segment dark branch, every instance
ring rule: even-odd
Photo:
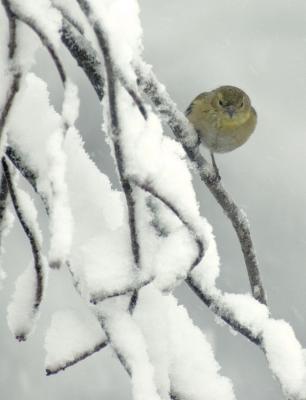
[[[78,355],[73,359],[65,362],[60,365],[57,366],[52,368],[51,367],[46,369],[45,371],[47,376],[53,375],[65,370],[67,368],[72,366],[85,359],[104,348],[108,345],[108,341],[104,339],[104,341],[96,345],[93,349],[89,350],[86,351]]]
[[[114,291],[110,293],[99,293],[91,295],[90,302],[94,304],[96,304],[107,299],[113,298],[115,297],[127,295],[139,290],[143,287],[151,283],[154,279],[154,277],[151,278],[141,282],[136,283],[122,290]]]
[[[91,21],[90,16],[91,11],[88,3],[84,0],[77,0],[80,7],[84,13],[92,27],[96,36],[102,54],[103,54],[106,72],[108,92],[108,96],[110,116],[112,136],[116,161],[121,184],[124,191],[127,203],[132,252],[134,261],[136,267],[140,269],[140,251],[137,233],[135,213],[135,202],[133,190],[128,178],[125,175],[125,169],[121,143],[120,139],[121,129],[118,113],[117,98],[117,91],[116,84],[117,78],[115,70],[106,37],[99,24]]]
[[[36,186],[37,175],[25,164],[23,160],[14,148],[10,146],[7,146],[5,154],[19,171],[31,185],[35,191],[36,193],[37,191],[37,184]]]
[[[84,34],[84,30],[82,26],[67,12],[64,8],[57,4],[53,4],[53,7],[57,9],[61,14],[64,21],[62,22],[65,23],[65,20],[71,25],[82,35]]]
[[[71,27],[68,20],[64,20],[61,32],[61,37],[64,44],[76,61],[78,65],[82,68],[92,85],[100,101],[101,101],[104,95],[104,88],[105,84],[102,72],[103,68],[102,64],[95,50],[87,39],[83,36],[75,32]],[[147,120],[147,112],[143,102],[140,96],[134,87],[133,89],[117,66],[113,66],[117,76],[122,85],[129,94],[135,103],[143,117]]]
[[[34,20],[31,19],[26,16],[21,14],[21,13],[13,11],[13,14],[16,19],[22,22],[31,28],[37,35],[40,39],[43,45],[45,46],[49,53],[54,63],[59,74],[61,80],[64,85],[66,81],[66,73],[63,65],[53,45],[49,39],[44,33],[37,25]]]
[[[4,157],[2,159],[2,166],[3,170],[6,180],[8,188],[16,214],[25,233],[30,243],[31,248],[34,260],[34,266],[36,274],[36,286],[33,307],[33,311],[37,312],[38,309],[42,300],[44,286],[43,259],[40,246],[36,236],[35,232],[29,224],[24,215],[16,190],[14,183],[11,177],[10,167],[8,165]],[[19,340],[26,340],[25,336],[20,336]]]
[[[5,217],[5,213],[7,205],[8,195],[8,187],[6,179],[4,173],[1,174],[0,193],[0,246],[1,244],[3,228],[3,222]]]
[[[174,215],[178,218],[191,234],[195,241],[197,245],[198,249],[198,253],[190,268],[190,271],[197,266],[202,259],[204,255],[204,245],[202,240],[190,222],[186,220],[175,206],[167,199],[161,195],[153,188],[149,184],[145,184],[138,181],[134,179],[132,182],[143,190],[149,193],[154,197],[161,201],[165,206],[171,210]]]
[[[230,310],[225,308],[219,300],[212,296],[204,292],[193,277],[189,275],[186,280],[186,283],[203,302],[210,309],[233,329],[244,336],[253,343],[261,347],[262,342],[262,338],[253,334],[250,330],[241,324],[235,317]]]
[[[92,47],[90,43],[86,38],[81,35],[75,33],[68,22],[64,20],[61,31],[61,38],[63,43],[66,47],[79,66],[84,72],[87,76],[100,101],[104,98],[104,90],[105,82],[102,73],[102,65],[95,51]]]

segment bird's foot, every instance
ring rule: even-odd
[[[215,170],[207,176],[207,178],[208,184],[212,185],[216,185],[217,184],[221,181],[221,177],[218,171]]]

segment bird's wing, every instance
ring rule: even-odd
[[[204,92],[200,94],[199,94],[190,104],[186,110],[185,113],[185,114],[188,118],[189,113],[190,115],[192,111],[195,104],[202,100],[206,98],[210,95],[210,92]]]

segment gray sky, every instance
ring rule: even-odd
[[[304,173],[306,164],[306,2],[299,0],[191,0],[140,0],[144,37],[145,57],[180,108],[184,110],[194,96],[201,92],[223,84],[237,85],[248,93],[258,113],[258,126],[252,138],[242,148],[217,158],[224,185],[248,215],[272,315],[286,320],[291,323],[302,345],[306,348],[306,295],[305,291],[306,273],[306,187]],[[40,399],[129,399],[130,393],[128,377],[108,349],[55,377],[45,378],[43,368],[43,335],[53,311],[62,306],[84,307],[75,294],[64,271],[51,278],[48,298],[37,333],[26,343],[19,344],[11,336],[6,325],[5,307],[1,307],[0,376],[1,399]],[[258,348],[243,338],[231,335],[227,328],[216,324],[212,315],[185,286],[177,291],[181,303],[185,304],[198,325],[207,333],[212,342],[223,373],[233,379],[237,398],[272,400],[280,399],[281,394],[278,385],[272,378],[264,357]],[[199,180],[195,177],[195,184],[203,215],[213,224],[222,261],[219,286],[226,291],[244,293],[249,290],[244,264],[233,230],[223,213]],[[85,99],[79,124],[86,139],[88,150],[103,170],[114,176],[112,162],[101,145],[99,109],[92,91],[78,71],[72,70],[73,77],[79,81]],[[6,305],[11,294],[15,279],[30,258],[20,229],[16,229],[12,238],[8,241],[4,264],[9,277],[0,296],[1,305]],[[41,55],[37,70],[41,76],[48,76],[54,97],[58,101],[57,77],[49,62],[45,63],[45,55]]]

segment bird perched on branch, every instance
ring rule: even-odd
[[[219,172],[214,157],[214,153],[223,153],[231,151],[237,148],[245,143],[253,132],[255,128],[257,120],[257,115],[255,110],[251,105],[250,99],[245,92],[238,88],[233,86],[222,86],[217,89],[199,94],[191,103],[187,109],[185,114],[194,127],[198,134],[201,142],[210,150],[212,161],[217,176],[220,180]]]

